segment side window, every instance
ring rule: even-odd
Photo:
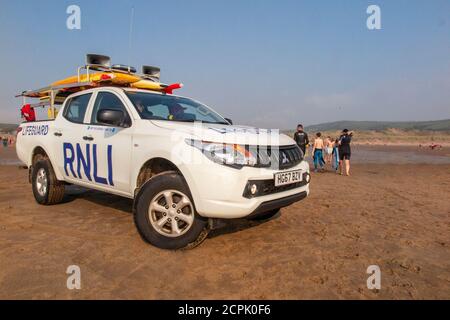
[[[92,95],[92,93],[78,96],[72,98],[67,102],[67,106],[65,107],[64,116],[66,119],[72,122],[82,124],[84,120],[85,115],[88,105],[90,99]]]
[[[91,124],[99,124],[97,120],[97,114],[100,110],[107,109],[119,110],[123,111],[127,119],[131,122],[127,111],[121,100],[114,94],[109,92],[99,92],[96,99],[92,113],[91,120]]]

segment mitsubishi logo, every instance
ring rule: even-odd
[[[282,164],[286,164],[289,163],[289,160],[284,152],[282,154]]]

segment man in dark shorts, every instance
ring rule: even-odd
[[[307,133],[303,131],[303,125],[298,123],[297,130],[294,135],[294,139],[299,147],[302,151],[305,156],[306,147],[309,143],[309,139]]]
[[[350,145],[353,133],[354,132],[349,132],[349,130],[348,129],[344,129],[339,139],[339,163],[340,173],[342,176],[343,172],[343,166],[344,162],[345,164],[346,175],[349,176],[350,174],[350,167],[351,149]]]

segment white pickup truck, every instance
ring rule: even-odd
[[[303,154],[292,139],[276,130],[267,130],[236,126],[208,107],[189,98],[145,90],[113,86],[104,86],[80,91],[67,97],[54,120],[25,122],[18,127],[17,148],[18,158],[27,165],[34,196],[37,202],[43,205],[57,204],[62,201],[66,185],[73,184],[134,199],[134,219],[137,229],[144,240],[160,248],[175,249],[195,246],[205,238],[215,218],[224,219],[266,217],[272,216],[280,209],[306,197],[309,192],[309,165],[303,158]]]

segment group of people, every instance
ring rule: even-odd
[[[330,164],[333,169],[343,175],[345,166],[345,175],[350,176],[350,167],[351,149],[350,144],[352,139],[353,133],[347,129],[344,129],[339,137],[334,139],[330,135],[323,139],[322,134],[318,132],[312,144],[312,153],[315,172],[324,171],[326,164]],[[299,124],[294,135],[294,139],[299,147],[303,152],[306,157],[307,148],[310,144],[309,138],[307,134],[304,130],[303,125]]]

